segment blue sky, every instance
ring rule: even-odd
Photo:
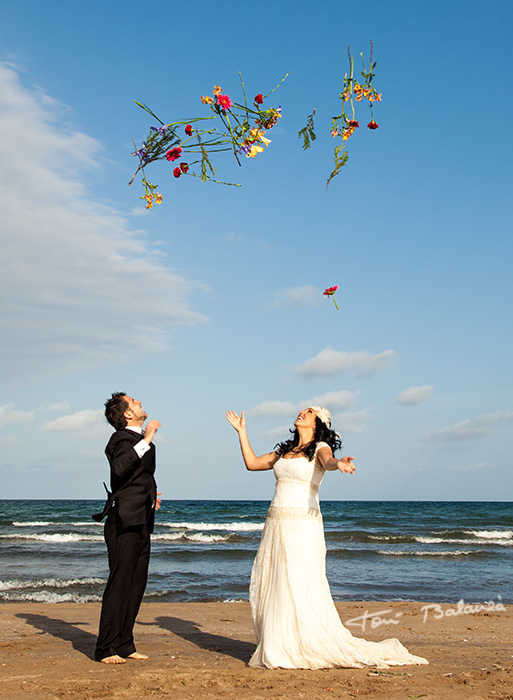
[[[110,431],[102,417],[102,402],[116,389],[134,395],[163,426],[158,435],[158,482],[166,498],[271,498],[272,474],[248,474],[242,466],[235,433],[223,417],[226,409],[247,410],[249,435],[257,452],[268,451],[286,435],[299,407],[321,402],[330,406],[347,454],[355,456],[356,475],[327,474],[321,495],[325,499],[502,500],[512,493],[511,170],[511,32],[513,8],[510,2],[323,2],[308,6],[282,1],[266,8],[231,2],[155,5],[137,2],[20,2],[5,10],[0,31],[0,108],[2,275],[2,356],[0,467],[4,498],[101,498],[107,470],[103,449]],[[132,139],[140,144],[153,122],[132,100],[144,100],[166,122],[203,114],[199,98],[218,84],[232,97],[239,98],[238,71],[242,71],[249,95],[268,92],[289,72],[274,101],[284,112],[266,152],[238,166],[229,156],[219,159],[219,178],[243,184],[240,188],[224,187],[186,177],[175,180],[166,162],[149,171],[165,197],[162,206],[144,210],[140,185],[126,186],[135,170]],[[332,164],[331,117],[340,110],[338,96],[347,67],[347,45],[367,55],[369,38],[375,43],[376,85],[384,100],[374,108],[379,130],[360,129],[349,142],[349,163],[325,190]],[[311,151],[302,152],[297,133],[315,106],[317,140]],[[325,287],[336,284],[340,313],[321,295]],[[360,107],[362,126],[369,115]]]

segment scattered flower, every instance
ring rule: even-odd
[[[358,121],[356,120],[349,120],[348,122],[348,126],[354,129],[354,128],[358,128],[360,126]]]
[[[179,167],[175,167],[173,171],[173,174],[175,178],[179,178],[181,176],[182,172],[181,168]]]
[[[181,163],[180,164],[180,168],[182,173],[187,173],[189,168],[189,166],[187,163],[183,162]]]
[[[204,104],[212,104],[213,102],[213,98],[209,96],[201,96],[201,102]]]
[[[154,131],[158,133],[161,136],[165,135],[166,131],[167,131],[168,127],[167,125],[163,125],[162,127],[150,127],[150,131]]]
[[[215,85],[214,86],[213,92],[215,96],[217,96],[221,94],[222,90],[223,89],[219,86]]]
[[[143,142],[141,148],[133,153],[132,152],[132,156],[136,156],[140,158],[142,160],[143,164],[147,163],[149,159],[146,146],[146,142]]]
[[[185,131],[186,135],[191,136],[193,132],[193,130],[191,124],[187,124],[185,127]]]
[[[367,124],[367,127],[372,130],[380,128],[379,127],[379,125],[373,120]]]
[[[262,95],[260,93],[255,96],[254,101],[257,104],[263,104],[264,99]]]
[[[329,287],[325,290],[323,295],[325,298],[332,297],[336,308],[339,310],[339,308],[335,299],[335,292],[339,289],[338,285],[334,285],[333,287]]]
[[[232,102],[228,95],[218,94],[217,95],[217,103],[221,108],[224,112],[225,111],[229,110],[232,105]]]
[[[182,153],[182,147],[178,146],[176,146],[166,152],[166,159],[169,161],[174,161],[180,157]]]

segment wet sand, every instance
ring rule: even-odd
[[[253,700],[276,698],[321,700],[325,698],[404,698],[513,700],[513,606],[505,606],[505,610],[481,610],[458,614],[457,605],[443,605],[422,610],[424,603],[382,603],[345,602],[336,604],[343,621],[381,612],[378,617],[357,620],[357,625],[347,625],[353,634],[374,640],[396,637],[413,653],[428,658],[429,666],[394,667],[387,670],[360,669],[296,670],[271,670],[248,667],[247,663],[255,646],[248,603],[143,603],[135,629],[137,650],[151,655],[149,661],[128,661],[125,665],[109,666],[92,661],[100,609],[100,604],[72,604],[4,603],[0,605],[0,698],[7,700],[31,699],[88,700],[105,698],[143,700],[150,698]]]

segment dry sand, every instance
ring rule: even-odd
[[[5,700],[31,699],[88,700],[104,698],[142,700],[149,698],[252,700],[271,698],[330,700],[337,698],[404,698],[513,700],[513,605],[505,609],[436,617],[434,608],[423,612],[423,603],[380,603],[344,602],[337,605],[342,621],[385,610],[381,618],[398,622],[372,626],[367,619],[365,633],[360,627],[348,626],[354,634],[375,640],[397,636],[412,652],[430,660],[429,666],[396,667],[384,672],[370,669],[288,670],[270,670],[247,667],[254,645],[248,603],[145,603],[142,608],[135,629],[137,649],[152,656],[149,661],[130,661],[120,666],[107,666],[92,660],[100,608],[99,604],[69,604],[5,603],[0,605],[0,699]],[[455,610],[456,606],[442,605],[442,611]]]

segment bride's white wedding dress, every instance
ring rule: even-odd
[[[281,458],[275,463],[276,490],[269,509],[258,553],[253,566],[250,587],[250,599],[254,628],[258,646],[250,661],[250,666],[315,669],[334,667],[352,667],[427,664],[425,659],[413,655],[396,639],[373,642],[355,637],[343,626],[333,601],[325,571],[326,550],[322,517],[319,506],[318,489],[325,471],[316,458],[310,462],[304,457],[288,459]],[[327,444],[319,443],[316,450]]]

